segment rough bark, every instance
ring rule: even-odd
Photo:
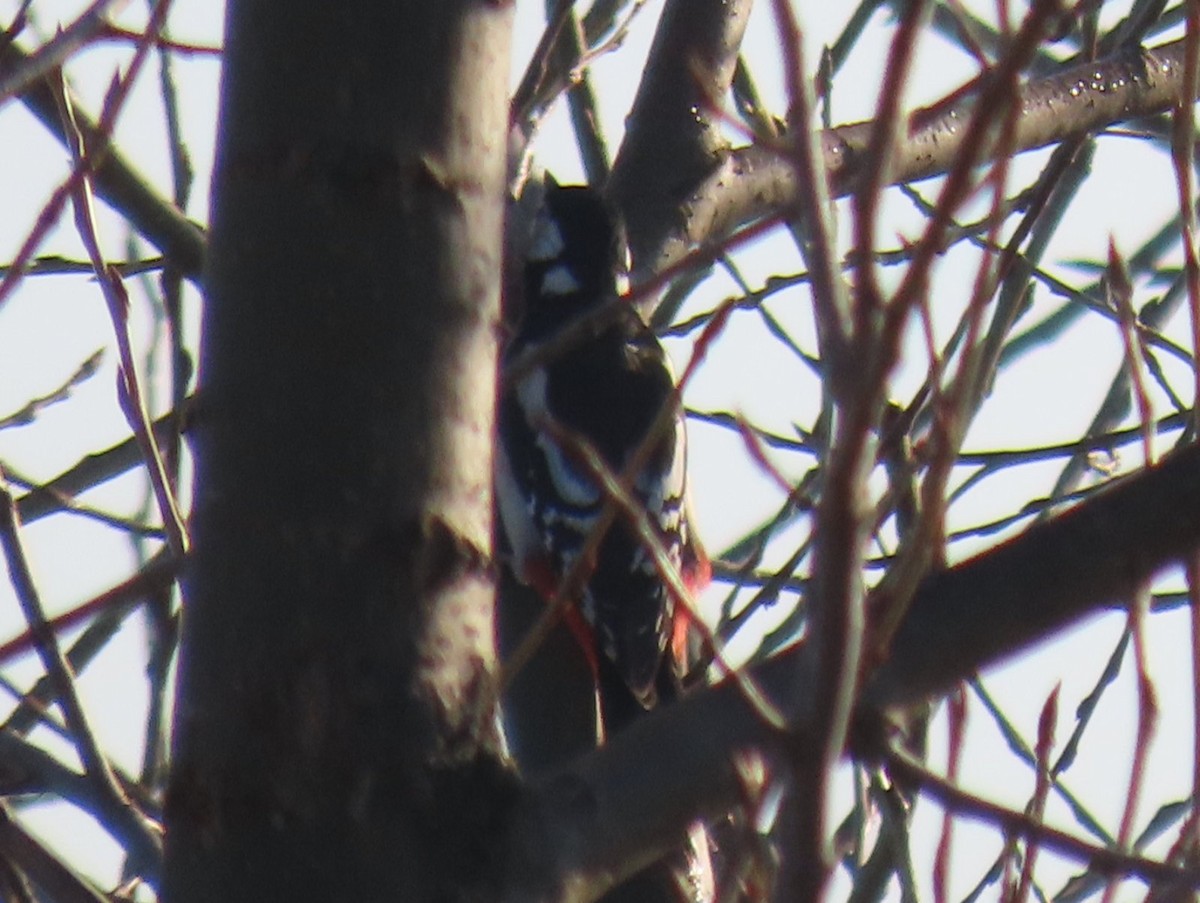
[[[474,2],[281,6],[261,0],[234,0],[229,7],[201,372],[202,414],[194,436],[197,466],[193,559],[189,566],[169,802],[166,897],[171,900],[446,900],[484,898],[499,866],[488,858],[490,826],[512,792],[497,749],[489,694],[493,667],[490,550],[492,412],[497,339],[510,7]]]

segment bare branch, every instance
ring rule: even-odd
[[[98,194],[127,217],[135,229],[172,261],[179,270],[191,279],[199,278],[205,251],[204,231],[157,193],[120,153],[116,148],[109,145],[103,155],[92,161],[94,182]],[[69,137],[63,125],[51,87],[43,80],[26,89],[20,99],[64,147],[69,146]],[[106,145],[109,139],[99,125],[82,113],[82,107],[77,98],[72,98],[72,105],[76,112],[76,123],[87,147],[94,148]],[[26,64],[30,57],[14,44],[0,45],[0,77]]]
[[[20,868],[54,903],[105,903],[110,899],[85,882],[14,820],[5,805],[0,804],[0,858]]]
[[[1027,83],[1015,101],[1021,112],[1014,144],[1017,153],[1045,146],[1124,121],[1169,110],[1183,96],[1183,40],[1151,48],[1120,51],[1107,60],[1073,65],[1052,76]],[[790,158],[775,148],[758,143],[731,151],[720,166],[683,196],[684,215],[670,222],[660,218],[642,240],[652,247],[657,269],[679,260],[692,246],[714,242],[741,225],[795,204],[798,191]],[[899,142],[890,171],[892,185],[927,178],[947,172],[959,155],[974,101],[970,98],[917,111],[909,117],[908,138]],[[867,150],[875,124],[869,121],[835,127],[823,133],[822,141],[833,194],[843,196],[854,192],[869,158]]]
[[[671,0],[664,9],[608,187],[609,195],[626,217],[635,271],[643,277],[663,266],[655,250],[658,236],[676,231],[687,224],[680,222],[680,202],[691,186],[709,176],[725,151],[725,140],[713,113],[728,92],[752,2],[748,0]]]
[[[860,742],[868,742],[879,726],[877,712],[914,704],[949,691],[963,678],[1025,648],[1121,598],[1166,566],[1191,554],[1200,543],[1200,447],[1189,447],[1087,499],[1074,509],[964,563],[929,578],[917,594],[885,658],[866,679],[859,703]],[[815,711],[802,646],[751,670],[754,678],[794,727],[790,743],[759,717],[732,681],[693,695],[635,725],[601,749],[533,787],[525,817],[512,837],[518,848],[537,839],[548,866],[588,882],[616,881],[666,850],[690,820],[723,811],[739,802],[740,784],[735,765],[741,752],[758,749],[773,758],[808,737]]]

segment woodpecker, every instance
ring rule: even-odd
[[[645,441],[663,406],[672,403],[675,380],[666,351],[633,307],[625,304],[600,330],[548,357],[507,387],[499,402],[495,484],[500,520],[515,576],[548,599],[554,596],[600,518],[608,498],[580,455],[584,445],[594,449],[610,472],[619,476]],[[627,517],[618,514],[602,539],[591,571],[574,600],[577,635],[596,672],[613,668],[643,709],[656,704],[665,667],[682,670],[690,621],[661,576],[652,555]],[[584,186],[560,186],[548,180],[543,204],[535,219],[524,269],[524,313],[504,356],[509,363],[552,341],[566,327],[615,298],[625,287],[627,254],[619,225],[595,190]],[[686,501],[686,438],[682,411],[676,411],[670,428],[653,438],[647,462],[633,480],[632,495],[645,512],[659,541],[690,592],[701,590],[710,577],[709,563],[690,525]]]

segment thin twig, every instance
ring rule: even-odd
[[[73,193],[77,230],[91,260],[107,303],[118,347],[120,361],[118,391],[126,417],[141,447],[152,487],[155,493],[168,542],[174,554],[181,560],[186,556],[188,545],[186,531],[173,489],[167,476],[140,389],[128,325],[128,298],[119,274],[105,263],[99,245],[94,216],[90,181],[86,176],[77,183]],[[76,169],[87,174],[92,168],[84,163],[90,152],[85,146],[82,134],[75,125],[68,96],[65,91],[61,95],[65,119],[74,138],[72,149],[77,158]],[[160,9],[169,6],[169,0],[161,0]]]
[[[31,399],[17,411],[0,418],[0,430],[10,427],[31,424],[45,408],[68,399],[76,388],[95,375],[103,355],[103,349],[99,349],[85,359],[65,381],[48,393]]]
[[[95,0],[92,4],[64,29],[60,27],[53,38],[28,56],[21,65],[0,73],[0,103],[26,89],[29,85],[50,74],[64,63],[77,51],[106,29],[108,8],[113,5],[114,0]]]
[[[0,472],[0,541],[18,602],[32,634],[37,652],[47,673],[54,681],[57,697],[86,773],[104,804],[104,811],[120,825],[120,832],[136,840],[136,849],[131,849],[139,871],[148,875],[157,875],[161,861],[161,838],[131,804],[118,782],[91,729],[76,688],[72,670],[47,620],[21,541],[15,504],[6,482]]]
[[[1150,882],[1180,882],[1187,887],[1200,890],[1200,869],[1179,867],[1115,849],[1099,847],[1051,827],[1028,815],[985,800],[954,785],[937,775],[902,751],[893,748],[888,755],[888,763],[894,774],[919,786],[924,796],[959,814],[983,820],[1015,836],[1040,845],[1070,859],[1088,864],[1092,869],[1103,874],[1139,877]]]

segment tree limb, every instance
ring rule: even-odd
[[[1123,121],[1164,112],[1177,102],[1183,92],[1183,40],[1154,47],[1123,49],[1105,60],[1071,65],[1054,75],[1026,83],[1017,101],[1021,110],[1014,146],[1019,154]],[[674,202],[683,211],[670,222],[656,218],[642,237],[644,251],[658,271],[680,260],[691,248],[722,239],[741,225],[795,205],[798,194],[792,160],[786,152],[759,143],[731,150],[711,173]],[[938,176],[950,168],[959,152],[975,98],[971,97],[913,112],[905,139],[898,141],[890,172],[892,185]],[[874,122],[866,121],[828,129],[820,136],[834,196],[852,194],[862,175]]]
[[[636,272],[646,276],[661,263],[655,251],[655,237],[682,229],[679,203],[682,193],[711,174],[724,155],[727,143],[715,113],[729,90],[751,5],[750,0],[671,0],[663,11],[607,190],[613,202],[625,214]]]
[[[859,696],[860,740],[880,725],[879,714],[940,695],[971,674],[1016,653],[1125,598],[1134,588],[1200,546],[1200,447],[1191,446],[1169,456],[1156,466],[1119,480],[1071,510],[965,562],[929,577],[919,590],[889,649],[881,650]],[[752,670],[754,679],[792,720],[791,741],[767,726],[731,680],[695,694],[631,727],[608,745],[531,787],[524,822],[516,827],[512,841],[518,848],[537,836],[545,863],[593,893],[664,851],[692,819],[725,811],[739,801],[741,786],[735,763],[750,750],[772,757],[808,736],[815,705],[808,690],[812,683],[792,675],[812,673],[807,648],[804,644]]]

